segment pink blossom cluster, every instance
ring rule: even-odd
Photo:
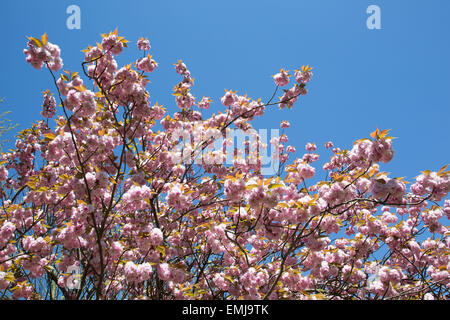
[[[225,181],[224,188],[225,195],[228,199],[233,200],[239,200],[242,193],[245,191],[246,187],[245,181],[241,179],[237,179],[236,181],[229,180]]]
[[[293,84],[295,85],[288,90],[284,89],[284,94],[280,97],[280,101],[279,105],[282,109],[286,107],[291,109],[293,105],[297,100],[300,95],[306,95],[308,91],[305,86],[310,80],[312,76],[311,68],[307,66],[303,66],[300,70],[296,70],[294,75],[297,83]],[[286,86],[289,82],[289,73],[282,68],[278,74],[274,75],[274,79],[275,83],[279,86]]]
[[[280,125],[281,128],[288,128],[290,127],[290,123],[286,120],[283,120]]]
[[[92,115],[96,110],[96,104],[93,92],[89,90],[81,91],[75,89],[69,89],[65,101],[65,107],[69,110],[77,114],[82,117],[86,117]]]
[[[286,107],[290,109],[298,99],[299,95],[306,95],[308,91],[305,87],[297,84],[296,83],[293,87],[288,90],[284,90],[284,94],[280,97],[280,101],[279,105],[281,109],[285,108]]]
[[[269,276],[266,270],[262,270],[258,272],[255,268],[250,268],[240,276],[239,280],[241,284],[245,289],[248,293],[245,295],[244,299],[260,299],[262,298],[258,290],[259,287],[266,285],[269,279]]]
[[[278,73],[273,76],[275,83],[279,86],[286,86],[289,82],[289,76],[288,72],[281,68],[280,73]]]
[[[113,89],[111,91],[112,95],[119,104],[127,104],[133,99],[139,99],[134,101],[140,102],[141,100],[145,100],[145,90],[142,85],[139,81],[139,74],[134,70],[127,66],[119,69],[117,71],[114,75],[113,85]]]
[[[158,245],[162,244],[163,240],[164,239],[163,234],[161,230],[157,228],[153,228],[150,234],[150,239],[153,245]]]
[[[123,50],[124,44],[120,40],[116,33],[110,33],[110,34],[103,37],[102,42],[101,44],[105,52],[109,52],[114,55],[116,55],[120,54]]]
[[[161,263],[157,266],[157,270],[159,278],[166,281],[170,279],[172,275],[171,269],[169,265],[166,263]]]
[[[388,196],[392,203],[393,202],[401,202],[406,189],[405,184],[401,180],[388,178],[386,175],[382,175],[376,179],[372,181],[371,191],[373,195],[376,199],[386,199]]]
[[[168,189],[169,189],[167,193],[167,204],[175,209],[181,209],[190,206],[192,200],[190,195],[186,195],[183,191],[183,186],[179,183],[175,183],[168,187]]]
[[[110,88],[114,79],[114,75],[117,69],[117,63],[112,53],[108,51],[105,52],[101,46],[97,46],[95,47],[91,47],[85,50],[85,61],[86,63],[90,62],[86,69],[87,73],[91,77],[97,76],[97,81],[105,90]],[[66,95],[65,93],[62,94]]]
[[[277,203],[279,199],[279,194],[272,192],[269,193],[267,187],[260,185],[252,188],[246,195],[246,199],[248,203],[251,208],[257,208],[263,206],[267,208],[273,208]],[[256,181],[249,181],[246,186],[254,186]]]
[[[26,61],[31,64],[34,68],[39,69],[43,68],[44,63],[48,65],[49,69],[56,72],[62,68],[63,64],[62,60],[60,56],[60,48],[56,45],[49,42],[43,44],[37,39],[32,38],[28,43],[28,48],[23,50],[26,57]]]
[[[210,105],[210,103],[213,101],[208,97],[203,97],[201,101],[198,103],[198,107],[202,109],[209,109]]]
[[[144,185],[137,185],[133,184],[127,191],[128,192],[124,193],[123,198],[124,202],[131,206],[136,210],[138,210],[142,208],[145,208],[147,204],[146,203],[145,199],[150,199],[151,197],[151,190],[148,186]]]
[[[221,101],[224,106],[230,106],[237,102],[238,101],[238,97],[234,92],[225,90],[227,91],[226,92],[225,94],[221,99]]]
[[[136,61],[136,68],[139,70],[150,73],[151,72],[152,72],[156,69],[158,65],[156,61],[151,58],[153,57],[149,55]]]
[[[193,86],[194,80],[191,76],[190,72],[187,68],[185,64],[180,60],[175,65],[175,69],[177,73],[183,76],[183,80],[174,87],[174,91],[173,95],[175,96],[176,103],[179,108],[183,110],[188,109],[194,106],[196,102],[195,103],[195,98],[190,91],[192,86]]]
[[[4,290],[7,289],[10,284],[10,280],[9,282],[7,278],[7,273],[0,271],[0,290]]]
[[[439,175],[435,172],[425,172],[420,175],[416,178],[416,182],[411,186],[411,190],[414,194],[419,195],[423,195],[427,193],[431,192],[434,200],[439,201],[443,199],[450,191],[450,176],[447,174],[443,175]]]
[[[312,74],[311,70],[306,69],[303,70],[296,70],[295,74],[295,78],[298,83],[301,84],[303,83],[304,84],[308,83],[311,79],[313,74]]]
[[[24,237],[22,241],[22,245],[24,249],[24,250],[37,253],[41,253],[45,256],[49,251],[50,253],[51,249],[48,243],[44,238],[40,237],[39,237],[35,239],[32,237]]]
[[[23,177],[27,177],[33,174],[34,168],[35,152],[41,148],[38,143],[38,138],[34,136],[28,136],[26,137],[17,137],[15,145],[16,149],[13,151],[3,154],[2,153],[1,160],[7,162],[3,165],[0,165],[0,171],[1,177],[7,179],[9,170],[14,170]],[[17,187],[18,183],[15,179],[13,180],[8,179],[7,181],[14,187]],[[44,122],[40,122],[40,125],[45,126]],[[1,169],[2,166],[5,169]]]
[[[303,161],[298,161],[295,163],[295,167],[289,172],[289,178],[296,184],[302,184],[305,179],[311,179],[315,174],[315,168]]]
[[[316,151],[317,149],[317,147],[315,143],[307,143],[305,147],[305,149],[309,152]]]
[[[8,175],[8,170],[4,167],[6,166],[0,165],[0,181],[5,181],[7,179]]]
[[[423,221],[431,232],[444,234],[447,232],[447,228],[443,226],[440,222],[440,221],[444,214],[443,210],[441,208],[437,208],[433,210],[429,210],[423,213],[422,217]]]
[[[149,40],[146,38],[140,38],[137,43],[138,49],[142,51],[149,51],[151,48]]]
[[[392,146],[392,140],[389,138],[377,138],[376,140],[364,139],[359,141],[355,144],[350,152],[350,159],[355,163],[362,161],[370,161],[374,163],[379,162],[386,163],[392,160],[394,153]]]
[[[51,118],[55,115],[56,111],[56,103],[55,99],[49,92],[45,92],[44,94],[44,98],[43,109],[41,112],[42,115],[46,118]]]
[[[16,229],[16,227],[13,223],[9,222],[5,222],[0,228],[0,247],[4,247],[8,242],[11,238],[13,234]]]
[[[329,141],[325,143],[325,147],[328,149],[333,148],[334,145],[332,141]]]
[[[19,283],[14,289],[12,297],[15,299],[19,299],[22,298],[27,299],[31,297],[33,293],[33,288],[29,285],[25,283]]]
[[[128,261],[125,265],[123,269],[124,275],[126,280],[130,283],[138,283],[150,279],[153,273],[153,270],[151,266],[148,262],[141,264],[136,264],[132,261]]]

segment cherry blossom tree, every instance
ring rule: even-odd
[[[58,46],[49,42],[46,33],[40,38],[29,38],[25,60],[37,69],[47,69],[54,86],[43,93],[42,118],[18,134],[14,149],[1,154],[0,171],[0,297],[7,299],[449,299],[449,234],[444,223],[450,217],[450,201],[446,198],[450,188],[450,172],[445,169],[424,171],[410,184],[381,170],[381,165],[392,160],[394,153],[389,130],[376,130],[347,149],[336,148],[330,140],[323,149],[331,158],[321,169],[313,166],[319,157],[317,144],[307,143],[303,156],[294,159],[295,147],[287,145],[289,122],[284,120],[279,126],[283,134],[267,142],[251,124],[269,108],[290,109],[307,91],[306,87],[312,76],[311,67],[304,66],[292,73],[283,69],[273,76],[276,90],[266,102],[227,90],[216,107],[217,113],[205,118],[201,109],[208,109],[213,102],[209,97],[196,98],[191,91],[194,81],[186,65],[180,60],[174,66],[182,80],[173,89],[175,104],[180,109],[171,116],[162,105],[153,102],[147,89],[149,74],[159,66],[149,53],[149,39],[140,38],[136,47],[143,55],[131,64],[119,68],[115,59],[127,46],[128,41],[115,32],[102,35],[101,43],[86,49],[80,72],[61,71],[63,64]],[[262,155],[271,145],[274,149],[273,159],[279,165],[272,175],[262,174]],[[242,149],[229,147],[233,142],[229,132],[241,132],[251,136]],[[317,179],[319,169],[325,173],[326,180]]]

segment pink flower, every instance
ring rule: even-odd
[[[7,280],[7,273],[0,271],[0,290],[5,290],[9,286],[10,282],[11,281]]]
[[[13,234],[13,233],[16,229],[16,226],[12,223],[8,221],[8,222],[3,223],[3,224],[0,229],[0,238],[2,239],[9,240]]]
[[[79,95],[81,104],[79,109],[78,110],[80,116],[89,116],[96,112],[96,106],[95,95],[92,91],[88,90],[79,93],[81,94]]]
[[[224,106],[229,106],[234,104],[238,99],[235,93],[230,90],[231,91],[227,91],[226,89],[226,93],[221,99],[221,101]]]
[[[312,72],[310,70],[304,71],[297,70],[295,73],[295,77],[297,82],[300,84],[305,84],[309,82],[312,76]]]
[[[141,37],[138,41],[137,44],[139,50],[144,51],[149,51],[151,47],[148,39],[146,37],[145,39]]]
[[[315,168],[306,163],[302,163],[297,166],[297,167],[299,178],[304,179],[308,179],[313,177],[315,173]]]
[[[97,46],[93,47],[85,53],[85,61],[89,62],[94,60],[100,57],[103,53],[101,49]]]
[[[56,45],[49,42],[44,43],[37,39],[33,39],[28,42],[28,49],[24,49],[24,53],[27,57],[26,56],[26,61],[32,65],[35,69],[41,69],[44,63],[48,64],[49,69],[53,71],[57,71],[63,67],[62,59],[60,57],[60,48]]]
[[[246,185],[245,186],[245,181],[241,179],[237,179],[236,181],[226,180],[224,186],[225,195],[228,199],[232,200],[236,200],[240,199],[243,195],[245,191]]]
[[[435,300],[435,299],[432,293],[429,292],[424,295],[424,300]]]
[[[189,91],[187,94],[179,96],[176,96],[175,101],[176,99],[177,106],[181,109],[188,109],[195,105],[195,98]]]
[[[173,269],[172,268],[171,274],[172,280],[176,283],[183,283],[186,279],[186,274],[184,270],[177,268]]]
[[[314,153],[308,153],[303,155],[302,160],[303,161],[307,163],[311,163],[318,160],[319,159],[319,155]]]
[[[391,161],[394,155],[394,151],[392,149],[392,140],[382,139],[378,139],[372,142],[370,153],[370,160],[376,162],[380,161],[384,163]]]
[[[140,277],[140,281],[145,281],[151,278],[152,274],[153,274],[153,270],[150,264],[150,263],[147,262],[139,265],[138,266],[138,272]]]
[[[203,97],[201,101],[198,103],[198,107],[204,109],[209,109],[210,105],[210,103],[213,101],[208,97]]]
[[[113,33],[110,33],[110,34],[104,37],[102,41],[102,46],[105,52],[109,52],[113,54],[113,55],[117,55],[121,53],[123,50],[123,43],[119,40],[117,35]]]
[[[153,228],[150,234],[150,238],[153,245],[159,245],[162,243],[163,239],[163,235],[162,231],[158,228]]]
[[[56,111],[56,103],[55,98],[51,95],[49,91],[45,91],[44,94],[44,98],[43,109],[41,112],[42,115],[46,118],[51,118],[55,115]]]
[[[72,90],[69,90],[64,104],[66,108],[70,110],[70,111],[74,111],[78,108],[81,103],[81,94],[77,91],[74,89],[70,89]]]
[[[281,72],[274,75],[273,76],[275,83],[279,86],[284,86],[288,84],[289,82],[289,74],[283,69],[282,69],[279,71]]]
[[[65,81],[61,78],[58,78],[57,82],[57,86],[61,93],[61,95],[66,96],[68,93],[69,87]]]
[[[214,284],[219,288],[222,290],[228,290],[229,286],[229,282],[227,282],[222,274],[216,274],[213,279]]]
[[[290,127],[290,123],[286,120],[284,120],[283,122],[282,120],[280,127],[283,128],[288,128]]]
[[[181,61],[177,61],[179,62],[175,64],[175,69],[177,73],[183,75],[187,73],[188,71],[186,65],[180,60]]]
[[[295,84],[293,87],[288,90],[284,90],[284,94],[280,97],[280,102],[279,107],[282,109],[286,107],[290,109],[297,100],[300,95],[306,95],[307,93],[307,89],[298,85],[299,84]]]
[[[137,267],[135,263],[131,261],[128,261],[125,265],[123,271],[127,278],[135,278],[137,275]]]
[[[62,60],[60,57],[60,50],[59,46],[49,43],[47,43],[47,49],[50,53],[51,57],[51,59],[48,63],[49,67],[52,71],[57,71],[61,69],[63,65]]]
[[[444,203],[444,211],[446,215],[447,219],[450,219],[450,199],[446,199]]]
[[[284,134],[280,136],[279,141],[281,143],[286,143],[288,142],[288,138],[287,135]]]
[[[18,299],[22,298],[27,299],[30,297],[33,292],[33,290],[32,286],[27,283],[19,283],[14,291],[12,296],[14,299]]]
[[[385,212],[384,214],[383,212],[382,219],[383,223],[388,224],[392,223],[396,223],[398,221],[398,217],[396,215],[389,212]]]
[[[160,263],[159,265],[158,263],[157,269],[158,275],[161,280],[165,281],[169,280],[172,274],[171,269],[168,263]]]
[[[151,267],[150,263],[146,262],[146,263],[136,265],[133,261],[128,261],[125,265],[123,270],[125,277],[129,283],[138,283],[150,279],[153,273],[152,267]]]
[[[309,152],[315,151],[317,148],[315,143],[307,143],[305,147],[305,149]]]
[[[400,202],[405,192],[406,188],[405,184],[401,181],[396,179],[391,179],[383,175],[377,179],[372,181],[372,185],[371,190],[374,197],[378,199],[384,200],[389,196],[389,202]]]
[[[294,153],[296,152],[296,148],[293,146],[289,146],[286,148],[286,152],[289,153]]]
[[[170,186],[168,191],[166,200],[168,205],[173,207],[176,209],[182,209],[188,207],[191,203],[190,199],[188,196],[184,195],[182,191],[181,192],[182,185],[178,183],[175,183]]]
[[[150,58],[153,56],[148,55],[147,57],[139,59],[136,63],[136,68],[145,72],[152,72],[156,69],[158,65],[156,61]]]
[[[8,175],[8,170],[4,167],[6,166],[0,165],[0,181],[3,181],[7,179]]]

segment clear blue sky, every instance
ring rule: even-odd
[[[152,47],[151,53],[160,66],[150,76],[151,101],[164,104],[172,114],[177,108],[170,91],[180,80],[172,64],[182,58],[197,81],[192,93],[197,97],[210,96],[214,99],[211,113],[223,108],[218,100],[227,88],[265,100],[271,96],[274,86],[271,76],[282,68],[292,70],[306,64],[313,66],[314,77],[309,86],[310,92],[290,110],[274,108],[255,124],[260,128],[277,128],[281,120],[288,119],[292,126],[287,132],[300,157],[306,142],[315,142],[321,146],[331,138],[339,147],[350,148],[355,139],[366,137],[377,127],[392,129],[396,154],[393,161],[382,168],[396,176],[414,177],[425,169],[438,170],[450,160],[450,109],[450,0],[413,1],[409,0],[362,0],[220,1],[117,1],[65,1],[0,1],[1,52],[0,97],[6,98],[0,109],[12,111],[10,118],[24,129],[40,116],[43,90],[54,90],[48,71],[37,71],[25,62],[26,36],[39,36],[47,32],[50,42],[60,45],[65,70],[80,71],[81,49],[100,40],[100,33],[106,33],[118,27],[119,33],[130,41],[130,46],[118,59],[119,63],[130,63],[139,56],[135,41],[141,36],[149,37]],[[69,30],[66,26],[66,7],[76,3],[81,9],[81,30]],[[381,8],[381,30],[369,30],[366,26],[366,8],[373,3]]]

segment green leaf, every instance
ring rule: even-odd
[[[272,184],[268,186],[268,189],[279,188],[279,187],[283,187],[283,185],[281,184]]]
[[[36,182],[32,181],[29,181],[25,184],[32,190],[36,189]]]
[[[43,134],[46,139],[46,140],[53,141],[51,140],[55,139],[56,135],[53,133],[46,133],[44,134]]]
[[[446,165],[442,167],[437,174],[439,176],[444,173],[445,170],[447,169],[448,165]]]
[[[4,279],[5,280],[9,281],[10,282],[14,282],[15,278],[13,274],[8,272],[8,273],[5,274]]]
[[[33,37],[27,37],[30,41],[34,43],[37,47],[42,47],[43,45],[41,41],[41,40],[38,39]]]
[[[165,247],[161,246],[157,246],[156,248],[164,257],[165,253]]]
[[[48,36],[45,32],[41,37],[42,43],[44,45],[46,45],[48,42]]]

